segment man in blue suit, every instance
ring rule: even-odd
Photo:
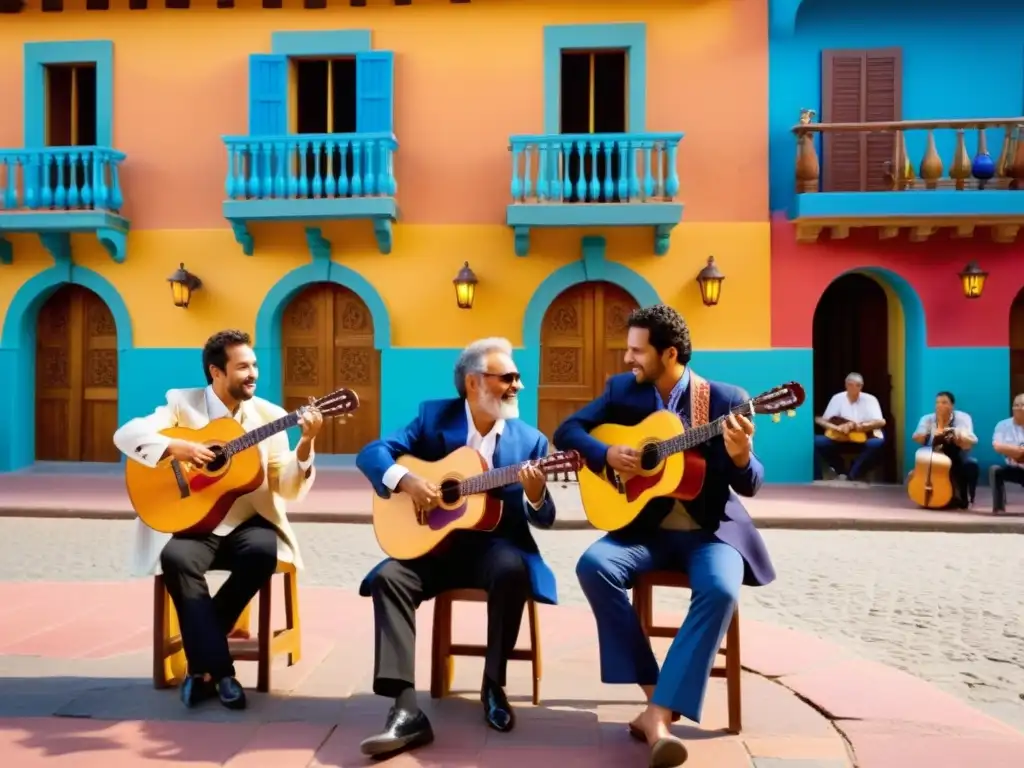
[[[417,706],[414,686],[415,612],[420,603],[450,589],[474,588],[487,590],[488,633],[481,697],[486,723],[499,732],[514,728],[514,713],[504,693],[507,660],[517,641],[526,599],[552,604],[557,601],[555,577],[540,555],[527,524],[549,529],[555,520],[555,505],[547,492],[545,474],[532,465],[521,469],[518,482],[497,492],[504,510],[494,532],[454,531],[437,550],[412,561],[385,560],[372,570],[361,585],[361,594],[373,598],[376,634],[373,692],[394,699],[383,731],[361,742],[362,753],[379,758],[433,741],[433,733],[427,717]],[[409,426],[386,438],[367,445],[357,457],[357,465],[371,482],[377,494],[386,498],[394,491],[409,494],[420,512],[430,512],[439,502],[439,489],[394,462],[406,453],[427,461],[438,461],[464,445],[476,449],[492,468],[505,467],[548,455],[548,441],[539,431],[518,420],[518,392],[524,387],[512,357],[512,345],[505,339],[483,339],[464,349],[455,366],[455,385],[459,398],[425,402]]]
[[[652,746],[652,767],[679,766],[687,757],[684,744],[669,733],[670,722],[680,714],[699,722],[710,669],[737,604],[741,585],[767,585],[776,577],[763,541],[736,494],[752,497],[763,483],[763,466],[752,452],[753,423],[742,416],[728,415],[723,434],[701,447],[708,473],[699,496],[685,504],[665,497],[652,500],[632,523],[597,540],[578,561],[577,575],[596,618],[600,647],[601,677],[604,683],[639,683],[650,704],[630,725],[630,734]],[[608,446],[588,434],[600,424],[635,425],[657,410],[667,408],[679,414],[685,426],[724,416],[750,397],[739,387],[704,380],[688,367],[692,352],[689,328],[675,309],[659,305],[634,311],[629,318],[625,361],[633,371],[609,378],[603,394],[561,424],[553,439],[558,450],[578,449],[593,472],[602,473],[607,465],[618,472],[636,473],[640,458],[635,446]],[[660,669],[626,593],[638,575],[653,570],[679,570],[688,573],[692,589],[691,607]]]

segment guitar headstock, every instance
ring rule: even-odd
[[[355,391],[346,388],[342,388],[312,401],[309,406],[319,411],[323,417],[349,415],[360,407],[359,397]]]
[[[805,390],[799,383],[791,381],[767,391],[753,398],[749,403],[749,408],[756,414],[764,414],[771,415],[775,421],[779,420],[783,411],[787,411],[789,416],[795,415],[794,410],[805,402]]]
[[[553,453],[541,459],[535,460],[534,465],[542,470],[546,474],[552,475],[574,473],[578,472],[584,465],[584,461],[580,453],[574,450]]]

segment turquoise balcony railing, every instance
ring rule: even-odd
[[[661,255],[668,251],[670,232],[682,216],[682,205],[675,201],[680,187],[677,159],[682,133],[625,133],[621,134],[559,134],[510,137],[512,172],[510,188],[512,199],[507,212],[507,223],[515,229],[517,254],[526,255],[529,249],[529,230],[533,227],[593,226],[651,226],[655,228],[655,252]]]
[[[271,221],[330,219],[372,219],[381,252],[389,252],[391,245],[391,225],[398,213],[396,202],[397,181],[394,169],[394,155],[398,148],[396,136],[386,133],[362,133],[358,134],[302,134],[259,137],[224,137],[228,158],[224,215],[230,220],[237,239],[247,254],[252,254],[255,245],[247,222],[258,220]],[[315,241],[325,245],[318,229],[307,228],[311,245]]]
[[[93,231],[115,261],[123,261],[128,222],[119,215],[124,202],[120,181],[120,167],[126,158],[124,154],[108,147],[77,146],[0,150],[0,260],[11,261],[11,243],[3,237],[6,232],[35,232],[40,234],[46,247],[55,255],[70,255],[70,232]]]

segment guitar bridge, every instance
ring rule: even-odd
[[[180,463],[177,459],[172,459],[170,465],[176,481],[180,494],[180,498],[184,499],[189,497],[191,492]]]

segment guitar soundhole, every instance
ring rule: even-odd
[[[223,450],[222,446],[208,446],[210,450],[214,453],[215,458],[205,466],[205,470],[211,473],[215,473],[221,470],[227,463],[227,458]]]
[[[444,505],[449,506],[455,505],[459,501],[461,497],[459,489],[460,481],[453,479],[443,480],[440,486],[441,498]]]
[[[640,462],[641,468],[645,471],[652,471],[657,468],[661,460],[658,454],[658,450],[657,445],[652,443],[644,446],[641,451]]]

